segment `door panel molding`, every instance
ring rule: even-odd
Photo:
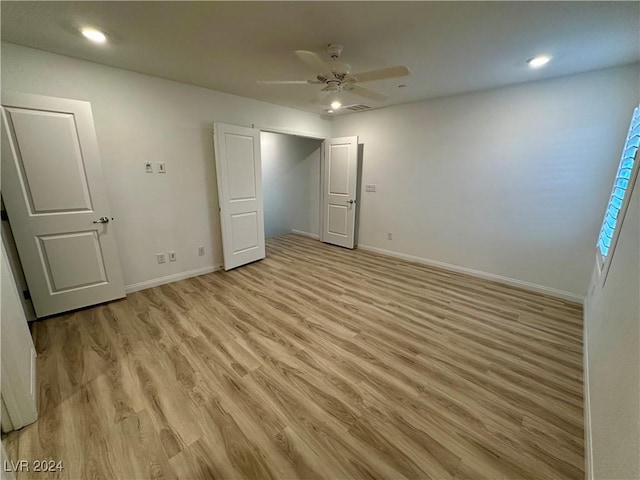
[[[7,114],[6,118],[14,147],[14,158],[24,192],[25,198],[29,200],[30,215],[78,211],[93,211],[84,164],[84,160],[77,136],[77,127],[74,115],[68,113],[52,112],[13,107],[6,109]],[[61,153],[60,158],[54,158],[48,163],[38,163],[37,158],[41,155],[51,155],[46,137],[59,137],[68,136],[68,151]],[[54,191],[48,187],[49,179],[56,175],[59,177],[63,174],[65,183],[69,188]],[[46,132],[36,131],[38,126],[42,131],[43,123],[37,116],[43,117],[50,121],[53,117],[58,120],[65,120],[68,124],[51,125],[51,131]],[[40,136],[41,142],[29,142],[31,134],[37,132]]]
[[[42,235],[37,237],[39,250],[41,259],[51,294],[54,295],[89,286],[105,284],[108,280],[97,230],[66,233],[51,235]],[[71,262],[76,262],[83,271],[79,272],[77,267],[72,277],[67,266]],[[90,245],[77,240],[90,240]]]

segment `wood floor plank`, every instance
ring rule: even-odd
[[[293,234],[267,240],[267,259],[227,272],[218,272],[130,294],[126,299],[34,323],[32,329],[37,351],[39,421],[4,438],[10,459],[54,459],[64,461],[65,469],[47,478],[192,479],[353,479],[359,478],[414,479],[502,479],[531,478],[575,479],[583,477],[582,311],[579,305],[512,287],[363,251],[348,251]],[[17,479],[36,478],[33,473],[20,472]]]
[[[176,474],[172,471],[167,458],[163,450],[157,433],[153,427],[151,419],[147,412],[143,411],[120,421],[110,431],[106,441],[109,446],[108,451],[108,457],[113,468],[113,478],[129,478],[134,479],[141,478],[159,480],[167,480],[176,478]]]

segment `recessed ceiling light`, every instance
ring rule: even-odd
[[[545,65],[551,60],[550,56],[543,55],[539,55],[534,57],[527,60],[527,64],[532,68],[537,68],[541,67]]]
[[[334,113],[334,110],[330,109],[329,108],[326,112],[330,114]]]
[[[80,31],[86,38],[94,42],[99,43],[106,43],[106,38],[105,34],[100,31],[93,28],[84,28]]]
[[[340,108],[342,104],[341,103],[340,101],[336,100],[331,103],[331,108],[334,110],[336,110]]]

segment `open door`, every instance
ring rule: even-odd
[[[245,264],[265,258],[265,241],[261,165],[260,130],[214,122],[214,148],[223,244],[224,269],[229,270]]]
[[[37,317],[46,316],[104,302],[125,296],[124,286],[106,189],[104,183],[90,102],[16,93],[2,92],[2,194]]]
[[[355,238],[358,154],[358,136],[353,136],[325,140],[324,144],[322,190],[322,225],[321,240],[324,242],[352,249],[354,248]]]
[[[0,388],[2,392],[0,400],[2,410],[0,422],[4,433],[20,428],[37,420],[36,353],[27,322],[22,306],[19,293],[10,268],[4,242],[0,242],[0,282],[2,286],[0,294],[0,315],[2,319],[0,323]]]

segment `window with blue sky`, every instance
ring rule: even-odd
[[[640,107],[634,110],[629,130],[616,176],[614,184],[598,239],[597,245],[600,253],[604,259],[611,253],[614,247],[616,229],[621,224],[626,206],[625,198],[631,195],[632,183],[635,174],[634,169],[635,165],[638,161],[637,154],[640,144]]]

